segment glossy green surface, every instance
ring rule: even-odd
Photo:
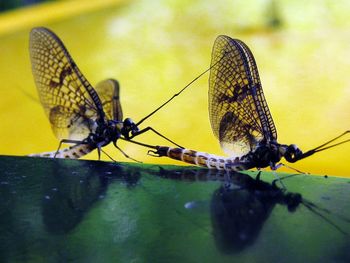
[[[145,165],[88,161],[48,159],[0,156],[0,262],[350,262],[349,244],[350,222],[345,218],[350,218],[350,205],[348,198],[350,191],[350,179],[299,175],[283,180],[289,192],[284,192],[262,181],[271,182],[274,177],[269,173],[262,173],[260,182],[255,180],[256,172],[232,175],[230,187],[223,178],[227,175],[190,167]],[[317,205],[316,211],[326,218],[322,217],[306,208],[311,203]],[[299,193],[303,198],[298,202],[299,195],[287,193]]]

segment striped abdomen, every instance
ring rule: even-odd
[[[40,153],[38,154],[31,154],[27,156],[34,157],[59,158],[77,159],[89,153],[96,148],[86,144],[79,144],[81,145],[76,145],[60,150],[59,150],[56,155],[56,151]]]
[[[170,158],[203,167],[208,167],[206,168],[213,169],[231,171],[238,171],[247,170],[253,168],[254,166],[251,162],[244,161],[237,157],[235,158],[226,157],[222,157],[202,152],[197,152],[197,151],[179,148],[175,148],[160,146],[158,146],[157,150],[153,152],[160,157],[162,156],[166,156]]]

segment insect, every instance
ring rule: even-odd
[[[216,40],[213,47],[209,81],[209,115],[212,129],[215,135],[219,139],[221,147],[233,157],[222,157],[192,150],[162,146],[157,146],[155,150],[149,150],[149,154],[158,157],[165,156],[185,162],[214,169],[232,171],[239,171],[254,168],[264,168],[269,166],[274,170],[280,166],[279,162],[283,156],[289,162],[293,163],[313,154],[350,141],[349,139],[337,143],[333,142],[350,132],[347,131],[333,139],[315,148],[304,153],[295,144],[287,145],[277,143],[277,131],[264,96],[255,60],[249,48],[240,40],[221,35]]]
[[[58,36],[45,27],[33,28],[30,34],[30,56],[33,74],[41,102],[52,127],[53,132],[60,141],[58,151],[31,155],[32,156],[69,158],[79,158],[97,148],[99,159],[102,148],[112,142],[116,148],[129,158],[131,158],[119,148],[117,144],[118,139],[126,140],[144,146],[153,148],[152,146],[131,140],[136,136],[150,130],[177,146],[181,147],[150,127],[139,130],[138,125],[159,109],[156,110],[135,124],[129,117],[123,121],[122,109],[119,99],[119,85],[116,80],[110,79],[100,82],[94,89],[81,72]],[[74,145],[60,151],[62,143],[69,143]]]

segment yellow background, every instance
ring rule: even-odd
[[[262,1],[234,1],[230,0],[202,1],[175,0],[163,1],[61,1],[11,12],[0,15],[0,155],[20,155],[55,150],[58,144],[38,99],[29,61],[28,42],[30,29],[35,26],[46,26],[53,30],[63,41],[82,72],[93,85],[104,78],[117,78],[121,85],[121,98],[124,115],[138,121],[174,94],[209,66],[212,46],[217,35],[224,34],[243,40],[251,49],[257,62],[265,95],[278,131],[278,142],[285,144],[295,143],[304,151],[319,145],[350,128],[350,21],[348,17],[350,6],[348,1]],[[149,125],[178,143],[188,148],[223,155],[218,142],[212,133],[208,116],[207,103],[208,75],[205,75],[171,103],[143,124],[141,128]],[[350,176],[350,143],[312,156],[291,166],[309,173]],[[120,147],[134,158],[149,163],[180,163],[164,158],[155,158],[146,155],[147,149],[125,142],[119,142]],[[169,144],[152,133],[140,136],[136,140],[157,145]],[[110,144],[105,148],[117,161],[128,161]],[[97,159],[95,152],[85,158]],[[280,21],[280,27],[274,27],[273,21]]]

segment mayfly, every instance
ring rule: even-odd
[[[283,156],[289,162],[293,163],[316,153],[350,141],[349,138],[338,143],[334,142],[350,132],[349,130],[333,139],[315,148],[304,153],[294,144],[289,145],[279,144],[277,140],[277,132],[265,98],[263,92],[255,60],[250,50],[245,43],[237,39],[233,39],[227,36],[221,35],[216,40],[213,46],[209,80],[209,113],[212,130],[220,142],[221,147],[226,151],[233,153],[233,157],[221,157],[206,153],[186,149],[157,146],[155,150],[150,150],[149,154],[159,157],[163,156],[193,164],[219,170],[238,171],[254,168],[264,168],[269,166],[274,170],[280,166],[279,162]]]
[[[162,107],[163,105],[137,123],[128,118],[123,121],[122,110],[119,98],[119,85],[116,80],[110,79],[99,83],[94,89],[78,68],[59,37],[47,28],[40,27],[32,29],[30,36],[30,55],[33,74],[41,102],[52,127],[53,132],[60,141],[57,151],[31,155],[45,157],[78,158],[97,148],[99,159],[102,148],[112,142],[116,148],[129,158],[117,145],[117,139],[126,140],[143,146],[155,148],[149,145],[133,141],[132,138],[145,132],[152,131],[175,145],[180,146],[150,127],[139,130],[138,126],[146,119]],[[74,145],[59,151],[62,143],[69,143]]]

